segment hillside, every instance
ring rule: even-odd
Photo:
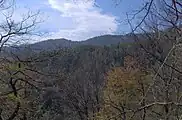
[[[131,36],[127,35],[102,35],[104,36],[99,36],[88,39],[84,41],[73,41],[62,38],[60,39],[50,39],[43,41],[32,44],[26,45],[17,46],[16,48],[12,47],[11,46],[11,51],[19,51],[24,52],[28,50],[29,51],[33,50],[34,51],[46,51],[57,50],[61,48],[67,48],[79,46],[86,45],[102,46],[106,46],[115,45],[119,43],[128,43],[133,41]]]
[[[27,91],[18,91],[20,95],[29,94],[27,98],[22,100],[29,108],[27,111],[32,114],[26,116],[32,120],[88,120],[87,118],[91,117],[99,112],[101,117],[110,116],[110,114],[105,114],[100,110],[107,111],[105,104],[108,99],[107,94],[115,95],[112,103],[117,103],[118,100],[124,103],[127,109],[135,110],[139,107],[138,104],[133,103],[133,100],[139,102],[143,95],[142,90],[147,88],[151,82],[151,78],[161,65],[172,45],[172,41],[168,39],[172,32],[171,30],[168,36],[165,34],[161,34],[161,39],[154,39],[156,34],[147,34],[151,36],[148,38],[143,34],[139,34],[136,36],[141,40],[142,48],[138,42],[133,42],[131,35],[119,36],[115,36],[108,35],[95,37],[87,40],[86,41],[76,42],[64,39],[49,40],[29,45],[19,46],[19,54],[14,54],[6,60],[2,59],[4,65],[6,66],[1,68],[3,72],[0,75],[1,78],[6,80],[9,76],[9,71],[13,78],[23,80],[29,84]],[[181,56],[180,51],[175,52],[180,52],[166,61],[166,64],[173,62],[175,57]],[[157,85],[163,89],[165,87],[163,83],[161,83],[161,75],[156,80]],[[154,101],[151,93],[146,98],[146,102],[148,105],[152,101]],[[170,68],[168,72],[168,66],[164,66],[166,77],[170,72]],[[178,73],[174,71],[174,79],[182,76]],[[152,108],[156,111],[163,111],[163,108]],[[154,112],[153,116],[146,116],[149,120],[153,120]],[[181,58],[177,63],[181,68]],[[115,111],[115,109],[111,106],[108,110]],[[174,88],[172,98],[176,93]],[[21,86],[21,80],[17,87]],[[155,98],[160,98],[158,94]],[[127,99],[128,94],[131,98]],[[25,49],[25,47],[29,47],[29,49]],[[138,120],[138,116],[134,117]],[[177,68],[178,72],[181,69]],[[118,94],[113,94],[114,91]],[[42,51],[40,52],[33,52],[35,51]],[[124,101],[128,102],[126,105]],[[146,52],[143,47],[147,50]]]

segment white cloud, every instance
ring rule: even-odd
[[[95,6],[93,0],[48,0],[49,6],[58,12],[60,14],[50,19],[53,20],[52,23],[58,26],[64,26],[64,28],[60,28],[55,31],[50,33],[48,38],[59,38],[61,37],[66,38],[72,40],[84,40],[89,38],[92,37],[104,34],[112,34],[117,31],[118,25],[116,21],[116,17],[111,15],[103,14],[101,9]],[[63,19],[67,19],[68,21],[63,20]]]
[[[80,41],[81,40],[85,40],[91,37],[97,36],[105,34],[113,34],[117,31],[118,27],[118,23],[116,21],[116,16],[104,14],[102,9],[95,6],[94,0],[37,0],[26,1],[22,0],[17,0],[17,7],[15,11],[14,10],[13,20],[17,21],[21,20],[24,15],[26,16],[29,10],[35,12],[39,10],[44,14],[41,14],[39,18],[44,21],[44,22],[39,25],[37,31],[41,31],[50,33],[44,36],[38,37],[33,37],[31,38],[36,40],[31,40],[31,42],[35,42],[40,41],[47,39],[65,38],[67,39]],[[2,14],[0,14],[0,23],[4,20],[2,16]]]

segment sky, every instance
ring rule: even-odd
[[[121,34],[128,33],[130,30],[129,26],[124,22],[126,19],[126,13],[132,11],[141,7],[142,5],[142,0],[121,0],[118,6],[116,3],[120,0],[95,0],[97,1],[91,0],[16,0],[16,6],[15,19],[18,19],[29,10],[35,12],[39,10],[41,13],[40,18],[43,22],[39,24],[37,29],[46,33],[45,36],[38,40],[48,39],[65,38],[70,40],[77,41],[85,40],[92,37],[107,34]]]

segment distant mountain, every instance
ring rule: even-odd
[[[23,45],[10,47],[11,48],[6,48],[6,50],[11,51],[18,53],[26,53],[32,51],[36,52],[45,51],[49,51],[56,50],[62,48],[68,48],[80,46],[85,45],[103,46],[116,45],[114,44],[123,43],[133,42],[132,36],[128,34],[126,35],[107,35],[99,36],[88,39],[84,41],[73,41],[62,38],[60,39],[50,39],[43,41],[32,44]]]
[[[97,45],[101,46],[106,45],[106,46],[114,44],[122,43],[127,42],[132,42],[133,40],[131,35],[127,34],[128,35],[106,35],[94,37],[89,39],[85,41],[82,41],[81,44],[92,45]]]
[[[122,43],[127,42],[131,42],[133,41],[131,36],[129,35],[102,35],[104,36],[100,36],[94,37],[84,41],[73,41],[65,39],[51,39],[44,41],[28,45],[28,47],[34,50],[52,50],[60,48],[64,48],[67,47],[67,48],[83,45],[90,45],[101,46],[105,46],[103,45],[108,46],[114,44]]]
[[[51,39],[43,41],[28,45],[26,46],[34,50],[39,50],[37,51],[42,50],[49,50],[47,51],[52,50],[66,47],[69,48],[75,46],[76,46],[81,43],[77,42],[78,41],[73,41],[62,38],[63,39]]]

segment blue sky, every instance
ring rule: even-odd
[[[124,22],[126,18],[126,12],[131,12],[131,11],[141,7],[142,5],[142,0],[121,0],[120,4],[116,7],[116,2],[120,0],[96,0],[96,3],[92,0],[17,0],[16,3],[17,8],[16,13],[20,15],[16,15],[19,16],[29,10],[34,11],[40,10],[41,12],[40,18],[44,21],[44,22],[39,25],[39,29],[40,31],[44,31],[49,33],[42,39],[57,38],[64,38],[77,41],[84,40],[88,39],[88,38],[100,35],[107,34],[114,34],[125,33],[129,32],[129,26]]]

